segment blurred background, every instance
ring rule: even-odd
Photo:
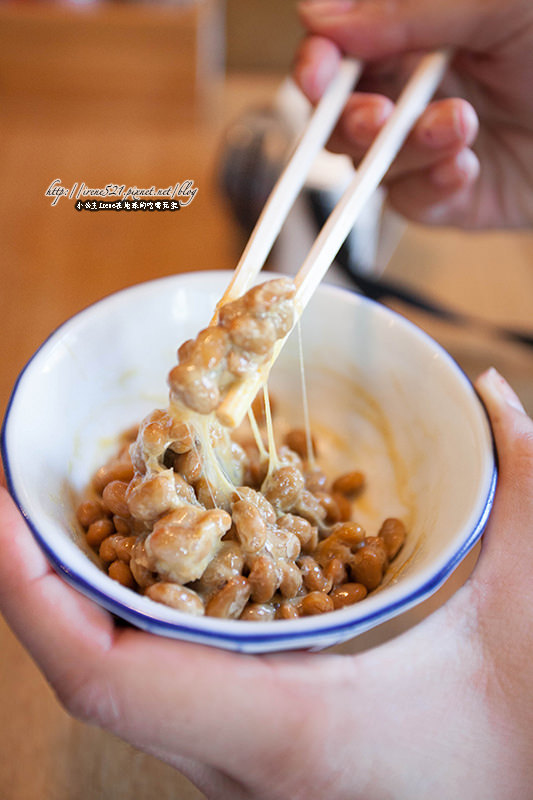
[[[187,270],[234,268],[244,245],[248,229],[307,109],[285,80],[301,33],[292,0],[200,0],[41,2],[4,0],[0,7],[0,186],[3,194],[0,219],[1,273],[0,308],[0,412],[3,417],[17,374],[46,336],[67,318],[99,298],[134,283]],[[0,784],[5,800],[52,800],[201,798],[201,794],[171,769],[103,733],[68,718],[21,647],[3,624],[0,628],[0,700],[4,721],[0,735]],[[423,291],[440,304],[500,325],[533,330],[533,238],[530,232],[463,233],[409,226],[386,211],[378,198],[344,259],[370,277],[399,281],[409,291]],[[505,374],[533,413],[533,348],[508,341],[477,328],[454,325],[397,300],[394,305],[438,339],[472,377],[492,363]],[[46,197],[46,190],[57,178],[62,185],[164,187],[191,180],[198,191],[193,201],[178,212],[75,211],[74,199]],[[295,207],[268,266],[295,272],[315,231],[319,217],[339,187],[323,174],[342,182],[347,163],[315,171],[308,201]],[[340,268],[332,271],[331,279],[350,283]]]

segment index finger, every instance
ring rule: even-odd
[[[481,4],[475,0],[447,0],[430,3],[399,0],[377,0],[358,2],[347,0],[331,0],[324,2],[299,2],[298,10],[301,21],[310,33],[329,38],[344,52],[365,60],[375,60],[411,51],[424,50],[446,46],[456,46],[479,52],[506,39],[509,33],[508,10],[504,4]]]

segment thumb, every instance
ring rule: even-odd
[[[409,51],[423,50],[445,46],[463,46],[470,50],[481,51],[496,43],[508,29],[505,18],[506,4],[493,2],[480,3],[476,0],[439,0],[429,3],[424,0],[371,0],[302,0],[297,7],[302,24],[309,32],[331,39],[345,52],[366,60],[370,60],[392,56]]]
[[[490,369],[477,379],[476,387],[488,411],[495,439],[499,464],[499,476],[494,505],[485,536],[479,565],[480,569],[495,573],[503,580],[510,570],[517,580],[522,569],[524,578],[529,580],[533,551],[533,422],[527,415],[520,401],[512,389],[494,369]]]

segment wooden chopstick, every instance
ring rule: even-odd
[[[355,176],[324,225],[295,278],[298,311],[301,313],[330,266],[362,210],[390,167],[411,129],[430,100],[441,80],[449,61],[449,51],[442,50],[423,56],[397,101],[392,115],[376,137],[359,166]]]
[[[354,178],[324,225],[295,278],[296,290],[296,317],[300,316],[339,250],[362,209],[385,175],[414,124],[428,103],[439,84],[448,64],[450,55],[446,49],[423,56],[396,103],[393,113],[372,144],[358,168]],[[266,381],[271,368],[286,341],[286,337],[276,343],[271,359],[260,368],[256,375],[245,379],[230,390],[216,412],[221,423],[232,427],[240,424],[258,390]]]
[[[226,303],[242,295],[252,284],[254,279],[262,268],[278,235],[290,209],[304,184],[312,164],[327,142],[340,115],[360,75],[362,68],[361,62],[350,58],[344,58],[341,62],[338,70],[312,114],[293,151],[282,173],[273,188],[236,267],[231,282],[217,305],[217,309]]]

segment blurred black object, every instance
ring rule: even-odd
[[[223,193],[229,200],[233,213],[247,236],[251,233],[265,203],[290,154],[294,139],[294,135],[282,118],[274,109],[260,108],[250,110],[234,123],[227,131],[223,141],[219,165],[218,181]]]

